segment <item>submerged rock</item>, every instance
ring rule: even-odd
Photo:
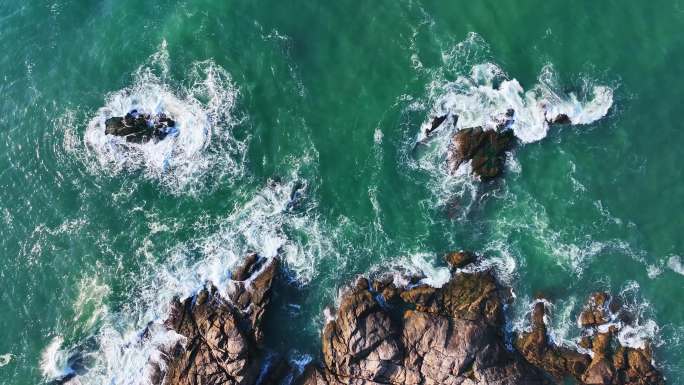
[[[105,120],[105,134],[123,137],[128,143],[145,143],[151,140],[158,141],[165,139],[168,134],[175,132],[175,121],[161,113],[154,115],[143,113],[139,113],[136,109],[121,117],[112,117]]]
[[[460,252],[448,254],[446,258],[452,269],[452,279],[440,288],[420,284],[400,289],[388,278],[371,280],[362,276],[342,294],[334,319],[327,322],[322,333],[322,361],[310,363],[301,374],[276,354],[265,353],[261,320],[269,302],[269,291],[277,269],[277,260],[266,260],[253,253],[246,257],[244,265],[234,271],[233,278],[223,297],[213,285],[183,302],[176,300],[166,326],[186,338],[167,352],[167,364],[155,382],[167,385],[223,384],[238,385],[372,385],[376,384],[411,385],[451,384],[458,385],[529,385],[554,384],[571,377],[581,384],[625,385],[663,384],[663,378],[652,365],[649,349],[633,349],[611,342],[612,332],[587,334],[586,346],[593,351],[593,356],[553,344],[548,335],[545,322],[546,310],[542,300],[535,304],[530,331],[519,334],[512,347],[510,335],[506,333],[504,307],[513,299],[509,289],[501,286],[491,271],[465,272],[460,269],[474,262],[475,254]],[[600,303],[600,295],[591,303]]]
[[[506,152],[512,149],[516,140],[512,130],[504,130],[484,129],[480,127],[475,128],[468,128],[457,131],[452,135],[450,146],[447,155],[447,163],[449,172],[453,174],[457,171],[460,166],[470,161],[472,166],[472,172],[483,180],[490,180],[499,176],[503,171],[506,158]]]

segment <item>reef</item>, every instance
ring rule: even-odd
[[[117,116],[106,119],[105,124],[105,134],[122,137],[129,143],[146,143],[152,140],[156,142],[165,139],[168,135],[176,132],[176,122],[164,113],[150,114],[133,110],[122,117]]]
[[[335,316],[326,323],[322,332],[322,349],[319,360],[314,360],[302,370],[291,365],[285,358],[269,353],[261,322],[269,303],[270,290],[278,269],[278,261],[250,254],[232,276],[233,280],[223,293],[210,284],[194,296],[181,301],[176,299],[164,326],[184,337],[165,352],[165,365],[158,365],[153,383],[168,385],[269,385],[273,384],[320,385],[425,384],[482,385],[545,384],[568,383],[614,385],[662,385],[665,381],[652,362],[652,354],[648,347],[641,349],[621,346],[613,337],[616,327],[606,327],[617,317],[619,304],[604,292],[593,295],[579,319],[586,332],[579,349],[555,345],[549,337],[545,320],[548,315],[544,300],[536,302],[532,311],[530,329],[517,335],[507,330],[505,308],[514,299],[511,290],[499,283],[492,271],[469,269],[478,258],[473,253],[455,252],[445,257],[452,271],[452,278],[440,288],[419,284],[398,288],[389,277],[360,278],[343,292]]]

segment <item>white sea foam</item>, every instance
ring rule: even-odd
[[[436,267],[430,262],[428,260],[429,255],[422,253],[418,253],[410,256],[411,270],[418,272],[425,276],[420,282],[429,285],[433,287],[440,288],[450,280],[451,276],[450,270],[446,267]]]
[[[68,359],[68,352],[62,349],[62,346],[64,341],[62,336],[56,335],[50,342],[45,349],[41,352],[40,368],[44,378],[48,380],[62,377],[73,372],[67,363]]]
[[[10,363],[13,357],[13,355],[9,353],[4,354],[0,355],[0,367],[6,366],[6,365]]]
[[[383,133],[381,129],[380,128],[376,128],[374,132],[374,140],[375,144],[381,144],[383,139]]]
[[[645,348],[648,343],[659,344],[658,338],[660,329],[657,323],[650,316],[652,311],[650,302],[644,299],[639,293],[640,287],[636,281],[629,281],[624,285],[619,294],[619,296],[623,303],[623,307],[629,312],[633,319],[631,323],[624,323],[620,322],[617,326],[619,327],[618,338],[622,345],[635,348]]]
[[[436,254],[419,252],[420,253],[413,253],[395,258],[388,259],[371,267],[368,273],[369,276],[382,276],[388,274],[392,276],[394,284],[400,287],[408,287],[411,283],[409,279],[415,277],[420,279],[419,283],[428,285],[439,288],[448,282],[451,277],[451,273],[448,267],[442,266],[436,266]]]
[[[608,311],[609,318],[607,323],[598,327],[598,332],[604,333],[612,329],[617,330],[617,339],[622,346],[643,349],[649,344],[659,345],[659,333],[660,329],[657,323],[649,317],[651,310],[649,302],[644,300],[639,294],[639,285],[634,280],[625,284],[617,295],[620,300],[621,308],[631,316],[629,322],[622,321],[619,313],[612,313]],[[577,344],[580,333],[594,333],[591,329],[582,331],[578,317],[573,322],[573,317],[577,317],[585,303],[578,300],[573,296],[567,299],[559,300],[553,302],[543,299],[538,299],[531,301],[527,298],[522,298],[522,303],[530,303],[526,308],[514,315],[513,322],[513,330],[530,331],[530,316],[536,303],[543,302],[547,310],[548,314],[544,319],[550,338],[555,344],[568,346],[588,354],[592,352],[582,348]]]
[[[230,131],[237,121],[231,116],[238,93],[229,74],[211,61],[195,62],[186,74],[186,84],[174,82],[168,75],[169,56],[164,43],[159,51],[134,73],[132,85],[107,96],[104,107],[100,108],[88,124],[84,140],[91,157],[86,157],[89,166],[105,170],[110,173],[118,173],[124,171],[141,171],[149,178],[160,181],[174,192],[190,190],[210,171],[222,174],[238,175],[244,171],[241,158],[244,152],[245,143],[235,140]],[[177,135],[170,135],[158,142],[150,141],[144,144],[127,143],[123,138],[105,134],[105,119],[115,116],[122,116],[133,110],[152,114],[163,112],[176,122]],[[64,145],[73,151],[74,145],[74,134],[67,129]]]
[[[469,76],[460,76],[454,81],[445,83],[433,82],[429,90],[429,98],[434,101],[430,117],[445,116],[458,117],[455,128],[459,129],[479,126],[490,129],[495,129],[509,108],[515,110],[514,119],[510,127],[523,143],[529,143],[541,140],[546,136],[549,129],[549,122],[553,122],[560,115],[566,115],[572,124],[584,125],[593,123],[606,115],[613,104],[613,90],[605,86],[594,86],[587,90],[582,90],[582,96],[572,93],[564,94],[558,91],[557,77],[551,65],[544,67],[538,79],[538,84],[526,92],[516,79],[508,79],[502,69],[490,62],[473,66]],[[424,141],[432,123],[431,117],[423,124],[418,141]]]
[[[183,337],[165,328],[161,323],[167,316],[172,297],[186,298],[193,295],[210,280],[223,292],[228,288],[231,272],[248,251],[254,251],[266,258],[280,257],[287,270],[298,283],[306,283],[316,275],[318,262],[324,257],[333,254],[329,235],[312,211],[313,206],[305,202],[307,183],[293,176],[288,182],[270,182],[223,219],[214,232],[189,243],[178,246],[164,263],[159,264],[155,258],[151,258],[149,267],[142,272],[135,295],[121,312],[107,314],[97,336],[97,351],[88,354],[91,364],[87,371],[77,377],[84,384],[108,383],[114,385],[147,384],[157,364],[163,367],[162,350],[183,341]],[[52,343],[44,355],[46,377],[55,378],[65,374],[62,370],[66,355],[60,350],[62,339]],[[89,284],[90,291],[103,292],[96,285]],[[90,293],[86,298],[98,297]],[[88,303],[91,299],[76,302]]]
[[[588,89],[566,95],[557,91],[560,87],[551,65],[546,66],[539,75],[538,84],[526,92],[516,79],[509,80],[499,67],[491,63],[473,65],[469,75],[460,75],[453,81],[446,81],[440,76],[429,85],[427,93],[428,104],[432,105],[419,131],[410,165],[431,173],[433,181],[430,187],[437,199],[437,204],[443,206],[457,200],[462,206],[460,212],[467,213],[477,195],[477,184],[467,165],[461,166],[453,176],[448,173],[445,160],[450,146],[451,133],[460,129],[480,126],[486,129],[495,129],[503,120],[508,109],[515,110],[514,119],[509,126],[522,143],[535,142],[546,137],[549,127],[549,121],[562,114],[566,114],[573,124],[581,125],[593,123],[607,114],[613,103],[613,91],[610,87],[584,85]],[[448,116],[437,130],[430,132],[433,117]],[[409,106],[410,110],[424,111],[423,103],[412,102]],[[514,171],[520,170],[519,165],[515,164],[508,167]]]
[[[74,322],[86,330],[90,330],[92,328],[108,314],[109,310],[108,306],[104,302],[111,289],[96,276],[82,279],[79,283],[79,294],[73,306],[75,313],[73,319]]]
[[[426,171],[430,176],[429,188],[434,197],[432,204],[447,208],[452,216],[459,220],[465,219],[476,200],[479,192],[479,184],[466,165],[462,165],[453,176],[447,168],[446,159],[450,147],[452,134],[461,129],[480,126],[486,129],[496,129],[507,121],[506,125],[523,144],[539,141],[547,136],[551,122],[561,115],[566,115],[573,125],[585,125],[593,123],[605,116],[613,106],[613,89],[585,77],[579,86],[572,92],[565,92],[552,65],[546,65],[539,74],[535,85],[525,89],[519,81],[508,76],[503,69],[493,62],[486,43],[478,34],[472,33],[464,41],[443,52],[443,66],[437,69],[416,68],[417,72],[426,74],[431,79],[423,97],[417,98],[402,96],[408,112],[419,114],[424,119],[419,132],[406,142],[413,150],[407,158],[408,166]],[[436,130],[432,130],[433,118],[448,117]],[[508,161],[509,170],[520,173],[521,165]],[[504,118],[509,109],[514,110],[513,120]],[[510,153],[506,159],[514,159]]]
[[[679,274],[684,275],[684,266],[682,263],[680,256],[676,255],[670,257],[667,262],[667,266],[673,271]]]

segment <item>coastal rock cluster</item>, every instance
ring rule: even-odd
[[[569,348],[555,345],[549,340],[545,322],[546,307],[543,301],[537,302],[533,308],[531,330],[520,335],[515,345],[528,362],[542,368],[558,381],[569,376],[583,384],[663,384],[664,380],[652,364],[652,354],[649,348],[639,349],[622,346],[616,338],[617,326],[611,324],[614,318],[623,318],[623,322],[627,322],[628,313],[621,311],[619,303],[606,293],[594,293],[579,318],[579,323],[583,328],[584,335],[579,345],[591,353],[581,353]]]
[[[464,164],[471,162],[472,173],[484,181],[491,180],[501,175],[504,169],[506,153],[515,147],[517,140],[511,127],[515,121],[515,113],[514,109],[509,109],[496,120],[493,128],[477,127],[471,127],[454,130],[451,136],[447,154],[447,166],[449,173],[454,174]],[[454,129],[458,120],[458,116],[443,115],[433,117],[430,123],[423,131],[426,138],[434,132],[450,123]],[[545,118],[547,124],[572,124],[571,120],[565,113]]]
[[[156,142],[164,139],[175,131],[176,127],[175,121],[163,113],[151,114],[140,112],[135,109],[123,116],[119,116],[111,117],[105,120],[105,134],[122,137],[129,143],[146,143],[153,139]]]
[[[342,294],[334,319],[328,321],[323,330],[321,360],[312,362],[302,371],[268,353],[260,320],[268,306],[270,289],[278,267],[276,258],[267,260],[252,254],[247,257],[244,265],[234,272],[233,281],[222,295],[210,284],[196,295],[181,302],[177,300],[165,325],[185,338],[166,352],[167,362],[159,368],[155,383],[167,385],[247,385],[294,384],[300,385],[447,384],[459,385],[552,384],[570,380],[582,384],[625,385],[665,384],[663,378],[653,365],[650,350],[624,347],[612,338],[615,328],[605,328],[615,317],[617,303],[604,293],[594,295],[579,320],[588,331],[581,344],[590,354],[554,344],[548,336],[545,321],[546,311],[543,300],[535,303],[530,330],[515,336],[505,330],[505,308],[513,298],[510,289],[501,286],[491,271],[466,272],[462,268],[475,262],[477,256],[466,252],[450,253],[446,258],[452,270],[452,279],[440,288],[417,283],[405,288],[396,286],[390,278],[383,277],[373,280],[360,278]]]
[[[251,254],[246,257],[244,264],[232,274],[233,280],[227,290],[227,297],[222,296],[215,286],[209,285],[194,296],[181,301],[177,299],[172,303],[172,309],[165,323],[166,327],[185,337],[166,352],[168,359],[165,372],[159,368],[156,382],[167,384],[213,384],[230,385],[255,384],[260,371],[263,336],[261,321],[269,301],[271,284],[277,269],[277,259],[267,260],[258,258],[257,254]]]

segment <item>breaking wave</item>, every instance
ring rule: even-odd
[[[13,355],[9,353],[5,353],[7,354],[0,355],[0,367],[2,367],[10,363],[13,357]]]
[[[684,265],[681,260],[680,256],[672,256],[668,259],[667,264],[667,266],[673,271],[681,275],[684,275]]]
[[[413,136],[406,142],[412,149],[407,161],[410,167],[428,173],[430,178],[429,187],[437,205],[455,213],[454,217],[463,220],[479,198],[482,188],[476,177],[472,175],[470,163],[462,165],[453,175],[447,170],[446,159],[453,132],[466,128],[479,127],[486,129],[496,129],[505,121],[506,127],[512,130],[522,144],[536,142],[546,137],[553,122],[558,119],[574,125],[587,125],[595,122],[606,116],[612,107],[614,99],[612,87],[598,84],[595,80],[586,77],[571,91],[566,91],[552,65],[548,64],[541,69],[535,85],[526,90],[517,79],[511,77],[492,60],[487,43],[477,34],[471,32],[466,39],[442,53],[443,67],[436,69],[419,67],[415,70],[430,78],[424,95],[420,97],[402,96],[407,112],[420,115],[421,127],[417,135],[414,129],[409,129]],[[519,174],[521,167],[510,153],[506,162],[507,171]],[[444,117],[444,121],[435,129],[432,125],[435,117]],[[512,119],[505,118],[510,109],[514,111]]]
[[[99,109],[88,123],[84,139],[88,153],[87,162],[91,169],[103,170],[107,173],[116,174],[126,171],[140,171],[148,178],[158,181],[176,193],[197,189],[200,182],[209,174],[218,179],[223,175],[238,176],[244,172],[242,158],[246,145],[244,141],[235,140],[230,130],[238,122],[232,115],[238,94],[238,90],[227,72],[210,60],[193,63],[186,74],[186,84],[177,84],[169,76],[169,55],[166,49],[166,44],[162,44],[158,52],[151,56],[150,60],[133,74],[132,85],[108,95],[105,100],[105,105]],[[144,143],[129,143],[123,138],[105,134],[105,119],[116,116],[123,116],[133,110],[150,114],[164,113],[176,122],[177,134],[168,136],[163,140]],[[72,146],[74,141],[72,133],[65,136],[65,143],[69,138]]]
[[[434,82],[429,86],[428,97],[433,103],[430,116],[447,116],[458,117],[455,121],[455,128],[459,129],[480,126],[484,128],[495,129],[501,118],[511,108],[514,112],[514,119],[509,126],[522,143],[536,142],[546,137],[550,124],[560,116],[566,116],[571,124],[582,125],[590,124],[606,116],[613,103],[613,90],[606,86],[595,86],[587,84],[577,92],[561,93],[558,78],[552,66],[548,65],[543,68],[537,80],[538,83],[526,92],[517,79],[510,79],[501,68],[492,63],[484,63],[473,66],[469,75],[459,77],[452,82],[442,83]],[[431,124],[430,120],[424,123],[421,129],[419,140],[424,140]]]

